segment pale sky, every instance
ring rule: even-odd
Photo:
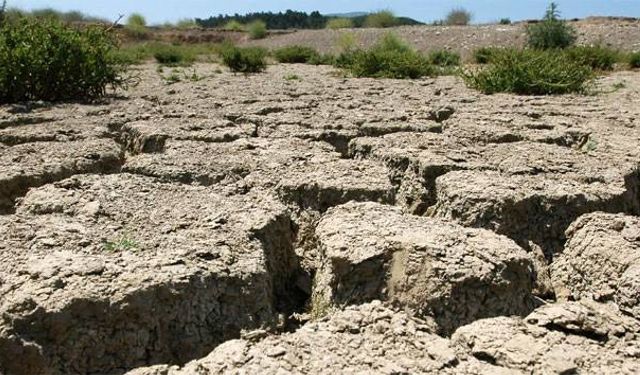
[[[8,0],[8,6],[26,9],[34,9],[48,7],[63,11],[78,10],[88,14],[114,20],[120,14],[129,14],[133,12],[139,12],[146,16],[149,23],[161,23],[165,21],[173,21],[183,18],[207,18],[212,15],[254,12],[261,11],[283,11],[287,9],[306,11],[319,10],[322,14],[360,11],[370,11],[389,9],[401,16],[408,16],[421,21],[427,22],[443,18],[448,11],[455,7],[463,7],[474,14],[474,22],[489,22],[505,18],[514,20],[540,18],[548,4],[547,0],[395,0],[247,0],[220,1],[212,0],[61,0],[54,1],[38,0]],[[640,17],[640,0],[558,0],[564,18],[581,18],[592,15]]]

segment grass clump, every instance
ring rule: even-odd
[[[265,70],[267,65],[266,62],[267,51],[265,49],[257,47],[251,47],[241,48],[231,45],[227,45],[222,49],[220,54],[222,59],[222,63],[226,66],[233,72],[246,73],[244,74],[261,72]]]
[[[318,53],[315,49],[304,46],[295,45],[284,47],[279,49],[274,52],[274,56],[277,61],[281,63],[310,63],[311,61],[318,60]]]
[[[429,61],[433,64],[437,66],[444,67],[448,67],[459,66],[461,58],[459,54],[457,53],[445,50],[439,50],[429,53]]]
[[[230,31],[241,32],[245,30],[245,26],[243,24],[236,20],[231,20],[222,27],[224,31],[225,30]]]
[[[576,33],[575,29],[564,21],[559,19],[560,13],[558,10],[557,4],[552,2],[549,6],[542,21],[536,24],[529,25],[526,30],[528,38],[528,44],[531,48],[538,49],[563,49],[572,46],[576,40]]]
[[[105,96],[108,87],[124,87],[126,82],[122,75],[126,67],[113,58],[112,51],[117,47],[116,42],[112,35],[102,27],[96,26],[78,29],[54,19],[23,18],[14,22],[3,23],[0,27],[0,102],[7,103],[35,100],[57,101],[66,100],[90,100]]]
[[[468,25],[472,18],[472,14],[468,11],[462,8],[458,8],[450,11],[447,15],[444,21],[446,25],[454,25],[461,26]]]
[[[368,15],[364,22],[364,27],[373,28],[384,28],[393,27],[398,24],[397,19],[392,12],[387,10],[383,10]]]
[[[391,78],[399,79],[410,78],[414,79],[429,75],[435,75],[435,70],[428,58],[413,49],[393,34],[386,34],[371,50],[348,50],[342,53],[338,58],[336,62],[336,66],[341,67],[356,77]]]
[[[640,68],[640,52],[633,52],[635,53],[631,53],[628,58],[629,66],[634,69],[636,68]]]
[[[490,95],[499,92],[508,92],[526,95],[542,95],[572,93],[581,93],[585,91],[593,76],[593,72],[590,67],[580,64],[563,53],[556,51],[524,50],[509,49],[493,55],[491,61],[491,65],[487,68],[474,72],[462,74],[468,85]]]
[[[332,30],[342,29],[353,28],[354,26],[353,20],[352,20],[348,18],[335,18],[328,20],[326,26],[327,29],[334,29]]]
[[[136,241],[127,235],[124,235],[116,240],[104,242],[103,247],[106,252],[115,253],[113,252],[132,251],[138,249],[138,245]]]
[[[569,48],[566,52],[571,59],[579,63],[590,67],[595,70],[605,71],[609,71],[613,70],[615,65],[620,59],[620,54],[618,51],[602,46],[581,46]]]
[[[262,39],[266,37],[268,32],[267,31],[266,23],[265,22],[260,20],[257,20],[252,22],[247,25],[247,30],[251,39]]]

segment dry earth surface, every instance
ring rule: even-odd
[[[152,64],[140,68],[141,85],[98,104],[32,103],[0,107],[0,372],[6,375],[115,374],[158,375],[236,373],[350,373],[587,374],[640,373],[640,72],[619,72],[599,79],[597,95],[547,97],[481,94],[466,87],[458,77],[412,80],[347,79],[325,66],[271,65],[266,73],[248,76],[216,71],[219,66],[202,64],[194,67],[203,80],[166,85]]]

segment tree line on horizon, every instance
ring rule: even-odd
[[[329,21],[344,17],[323,15],[318,11],[314,11],[309,13],[298,11],[288,10],[284,12],[260,12],[248,13],[244,15],[237,14],[212,16],[206,19],[196,18],[195,21],[199,26],[207,28],[218,28],[223,27],[231,22],[237,22],[241,24],[249,24],[256,21],[263,21],[268,29],[321,29],[326,27]],[[354,27],[364,27],[369,14],[353,17],[348,17]],[[395,22],[397,26],[406,25],[418,25],[423,23],[406,17],[395,17]]]

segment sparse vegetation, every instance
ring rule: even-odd
[[[116,240],[104,242],[103,246],[104,250],[111,253],[137,249],[138,245],[136,241],[127,235],[124,235]]]
[[[628,58],[629,66],[634,69],[639,68],[640,68],[640,52],[633,52],[635,53],[631,53]]]
[[[326,28],[335,30],[340,29],[353,28],[354,26],[353,20],[352,20],[348,18],[334,18],[329,20],[328,20],[326,24]]]
[[[314,60],[318,60],[318,52],[312,48],[303,46],[294,45],[281,48],[275,51],[273,55],[278,62],[283,63],[308,63]]]
[[[429,59],[412,48],[393,34],[388,33],[370,50],[348,50],[342,53],[338,58],[336,62],[336,66],[341,67],[356,77],[393,78],[399,79],[408,78],[416,78],[435,74],[435,69],[430,63]]]
[[[175,25],[176,28],[181,29],[193,29],[198,27],[194,19],[186,18],[187,19],[182,19],[177,21]]]
[[[558,48],[563,49],[572,46],[576,40],[576,32],[574,28],[559,18],[560,14],[557,4],[552,2],[549,6],[542,21],[538,23],[527,26],[528,43],[531,48],[540,49],[554,49]]]
[[[392,12],[387,10],[383,10],[368,15],[364,22],[364,27],[375,28],[384,28],[393,27],[398,25],[397,19]]]
[[[230,31],[240,32],[245,30],[245,26],[241,23],[236,20],[231,20],[225,24],[222,28],[225,30]]]
[[[615,65],[620,59],[620,52],[609,48],[597,45],[598,46],[583,46],[573,47],[567,50],[566,52],[571,59],[579,63],[590,67],[595,70],[608,71],[613,70]]]
[[[554,51],[526,50],[506,49],[491,56],[491,65],[487,68],[474,72],[468,72],[463,75],[469,85],[485,93],[490,94],[501,92],[509,92],[527,95],[540,95],[574,93],[581,93],[585,91],[593,75],[591,68],[581,64],[572,59],[565,54]]]
[[[262,39],[266,37],[268,32],[267,31],[266,23],[265,22],[260,20],[256,20],[247,25],[247,30],[251,39]]]
[[[456,25],[460,26],[469,24],[472,18],[472,14],[468,11],[462,8],[458,8],[450,11],[447,15],[445,19],[445,25]]]
[[[34,100],[58,101],[63,100],[91,100],[105,95],[108,87],[120,87],[125,85],[125,80],[122,76],[125,67],[114,59],[111,53],[116,47],[115,39],[102,27],[94,26],[80,29],[74,28],[54,19],[44,19],[24,18],[16,22],[4,23],[0,28],[0,103]]]
[[[129,64],[140,64],[154,58],[158,54],[163,54],[168,50],[173,50],[182,55],[187,56],[186,60],[200,56],[211,56],[220,52],[221,45],[208,43],[190,44],[183,44],[175,45],[158,42],[144,42],[142,43],[135,43],[124,46],[113,52],[114,57],[119,61]]]
[[[442,67],[449,67],[456,66],[460,65],[460,55],[457,53],[445,50],[438,50],[430,53],[429,56],[429,61],[433,64]]]
[[[266,68],[266,61],[267,51],[262,48],[254,47],[241,48],[231,45],[225,45],[221,51],[221,56],[223,64],[230,68],[231,72],[250,73],[256,73],[264,71]]]
[[[302,79],[298,76],[299,75],[294,74],[289,74],[284,76],[284,79],[288,81],[298,81]]]

